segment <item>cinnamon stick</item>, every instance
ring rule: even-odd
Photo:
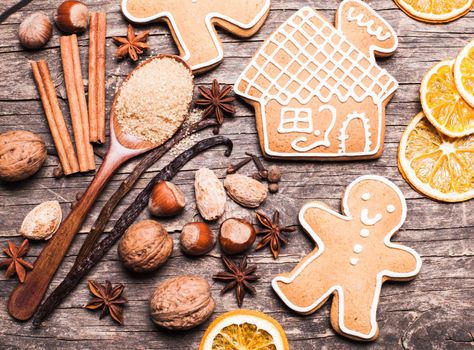
[[[89,131],[87,105],[84,92],[78,45],[77,40],[77,36],[74,34],[70,36],[64,36],[60,38],[61,55],[65,82],[71,116],[79,163],[80,171],[85,172],[91,170],[95,170],[95,163],[92,145],[89,143]]]
[[[89,59],[89,118],[90,142],[105,143],[105,79],[106,37],[106,14],[102,12],[95,12],[91,14],[90,23]]]
[[[64,175],[70,175],[79,171],[79,166],[76,154],[59,104],[51,75],[46,61],[40,60],[31,62],[32,71],[43,106],[52,137],[55,145]]]

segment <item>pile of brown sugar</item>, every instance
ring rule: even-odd
[[[189,108],[192,100],[194,87],[193,76],[189,69],[182,63],[170,57],[155,58],[136,70],[122,86],[115,107],[116,117],[124,132],[157,145],[161,145],[174,135],[189,114]]]

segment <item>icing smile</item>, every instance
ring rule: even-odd
[[[361,211],[360,218],[361,222],[365,225],[370,226],[372,226],[379,222],[382,218],[382,215],[378,213],[373,217],[369,217],[369,212],[367,208],[363,208]]]

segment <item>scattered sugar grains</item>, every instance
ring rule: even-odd
[[[194,86],[192,74],[185,66],[172,58],[165,57],[160,59],[154,59],[137,69],[121,88],[115,109],[118,121],[124,132],[155,144],[160,145],[167,141],[179,128],[185,120],[189,113],[189,107],[192,100]]]

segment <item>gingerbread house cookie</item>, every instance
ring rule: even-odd
[[[273,288],[288,307],[302,314],[309,314],[314,312],[333,296],[331,308],[331,325],[340,334],[353,339],[367,341],[377,339],[379,332],[377,321],[377,309],[383,283],[389,280],[402,281],[413,279],[421,269],[421,259],[413,249],[392,242],[391,238],[405,221],[407,213],[406,201],[400,189],[390,181],[380,176],[370,175],[360,177],[350,184],[346,190],[342,202],[342,214],[318,202],[307,203],[301,210],[299,216],[300,223],[318,246],[296,266],[292,272],[275,277],[272,282]]]
[[[166,22],[178,47],[181,56],[191,67],[194,73],[201,73],[211,69],[220,63],[224,56],[222,45],[215,28],[217,26],[239,37],[249,37],[255,34],[261,27],[269,14],[271,0],[143,0],[122,0],[121,9],[126,18],[135,23],[145,23],[157,21],[162,21]]]
[[[398,86],[397,81],[388,72],[377,65],[375,57],[391,55],[398,47],[398,38],[393,28],[361,0],[344,0],[339,8],[335,27],[311,8],[305,7],[294,14],[266,41],[236,82],[234,90],[256,109],[256,122],[263,154],[271,158],[302,159],[367,159],[378,158],[383,150],[385,119],[385,108]]]

